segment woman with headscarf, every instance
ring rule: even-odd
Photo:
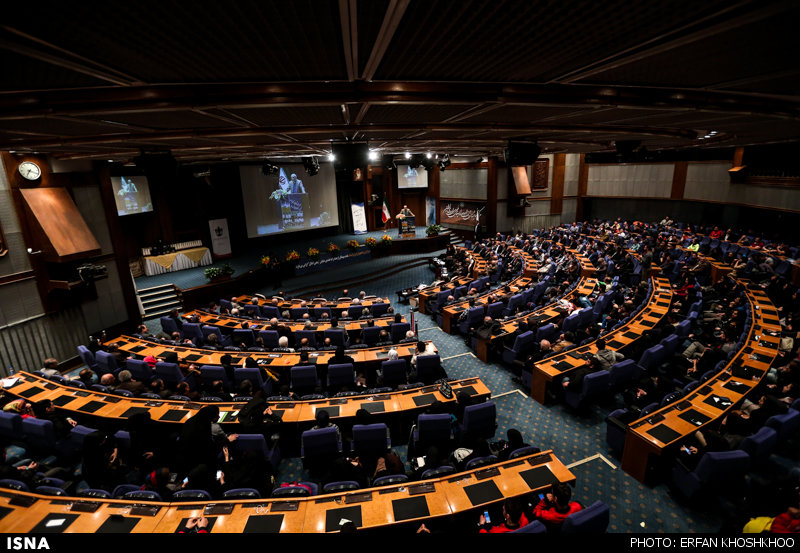
[[[500,451],[497,456],[499,461],[504,461],[508,459],[511,453],[517,450],[529,446],[524,441],[522,435],[518,430],[512,428],[507,431],[507,436],[508,440]]]

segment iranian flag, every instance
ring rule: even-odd
[[[390,219],[391,219],[390,213],[385,197],[383,201],[382,214],[382,219],[383,223],[385,223]]]

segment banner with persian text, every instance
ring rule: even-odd
[[[483,226],[485,223],[486,205],[480,202],[454,201],[440,200],[438,222],[442,225],[474,226],[479,220]]]

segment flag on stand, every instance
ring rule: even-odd
[[[382,219],[383,223],[385,223],[390,219],[391,219],[390,213],[385,197],[383,201],[382,214]]]

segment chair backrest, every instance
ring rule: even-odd
[[[419,414],[417,421],[417,426],[414,433],[414,440],[415,448],[418,453],[422,453],[431,445],[444,446],[448,445],[452,437],[452,428],[450,414]],[[447,449],[442,446],[442,450]]]
[[[129,359],[126,362],[126,369],[130,371],[133,379],[147,383],[154,378],[154,371],[150,366],[150,365],[141,360]]]
[[[395,360],[386,360],[381,363],[382,379],[383,385],[393,387],[407,382],[407,361],[404,359],[397,359]]]
[[[496,429],[496,405],[492,400],[475,405],[467,406],[464,410],[463,422],[461,426],[462,432],[472,434],[487,439],[493,437]]]
[[[301,457],[314,457],[322,455],[334,455],[340,453],[342,449],[342,445],[339,440],[339,436],[337,428],[330,426],[325,428],[308,430],[303,432],[301,436]]]
[[[337,329],[326,329],[324,332],[324,338],[331,338],[331,344],[345,346],[345,334],[343,329]]]
[[[262,459],[268,459],[269,454],[267,446],[266,440],[263,434],[257,434],[240,434],[236,441],[233,442],[234,450],[240,453],[246,452],[250,452],[254,453]]]
[[[392,341],[396,343],[405,338],[405,335],[408,330],[410,330],[410,323],[395,323],[391,324],[390,329],[390,334]]]
[[[234,345],[238,346],[241,343],[245,343],[249,348],[255,344],[253,331],[248,328],[246,329],[235,329],[233,332],[233,339]]]
[[[97,365],[94,354],[86,347],[80,344],[77,348],[80,357],[83,362],[91,369],[95,369]]]
[[[568,516],[561,525],[561,533],[568,534],[600,534],[605,533],[609,523],[610,515],[610,511],[609,506],[599,500],[590,506]]]
[[[504,306],[503,302],[496,302],[491,304],[487,308],[486,315],[495,319],[501,317]]]
[[[319,385],[316,367],[314,366],[295,366],[290,369],[290,382],[293,390],[307,390],[312,389]]]
[[[537,330],[535,341],[538,342],[542,340],[551,340],[556,336],[557,329],[553,323],[549,323],[549,324],[541,326]]]
[[[212,497],[208,491],[199,489],[186,489],[177,491],[172,494],[172,500],[178,502],[210,501]]]
[[[271,393],[272,388],[270,381],[265,381],[262,376],[260,369],[255,367],[241,367],[234,370],[234,386],[238,387],[244,380],[250,380],[255,389],[261,388],[266,393]]]
[[[362,333],[363,339],[365,344],[369,345],[373,345],[379,341],[379,338],[382,327],[374,326],[369,327],[362,328]]]
[[[480,467],[485,466],[496,463],[498,459],[495,455],[490,455],[488,456],[480,457],[472,459],[465,464],[464,470],[472,470]]]
[[[328,366],[327,383],[328,387],[352,386],[355,382],[355,373],[353,364],[349,363],[343,364],[333,364]]]
[[[184,323],[182,328],[183,332],[183,337],[192,339],[198,345],[202,345],[204,341],[204,335],[200,323]]]
[[[177,363],[160,362],[156,362],[155,373],[157,377],[162,379],[167,383],[174,384],[186,380]]]
[[[36,448],[48,450],[53,449],[56,443],[56,438],[53,423],[48,420],[32,418],[22,419],[21,427],[23,436],[28,444]]]
[[[389,304],[383,302],[380,302],[372,304],[371,309],[371,313],[373,317],[379,317],[384,315],[388,312]]]
[[[0,411],[0,437],[18,439],[22,434],[22,419],[19,414]]]
[[[290,317],[294,320],[302,319],[304,314],[309,312],[308,308],[304,307],[294,307],[289,309],[290,313]]]
[[[526,332],[519,334],[516,338],[512,349],[518,353],[525,353],[530,350],[534,343],[535,343],[535,339],[533,331],[526,331]]]
[[[150,490],[137,490],[135,491],[130,491],[126,493],[122,496],[123,499],[127,499],[157,501],[162,501],[161,495],[154,491]]]
[[[118,369],[115,357],[110,353],[103,351],[96,351],[95,357],[98,369],[101,374],[112,373],[116,373]]]
[[[179,332],[182,338],[183,335],[176,322],[173,318],[165,316],[160,317],[161,328],[164,332],[171,335],[175,332]]]
[[[754,434],[745,438],[740,444],[740,448],[748,454],[754,464],[758,463],[762,463],[767,460],[778,442],[778,434],[774,429],[767,426],[763,426]]]
[[[259,491],[253,488],[235,488],[226,491],[222,494],[224,499],[234,500],[253,499],[261,499],[261,495]]]
[[[274,330],[259,330],[259,336],[262,340],[265,347],[269,348],[273,348],[278,347],[279,343],[279,333]]]
[[[385,423],[375,423],[366,425],[354,425],[352,431],[352,448],[356,455],[369,454],[379,454],[389,449],[391,445],[389,430]]]
[[[547,533],[547,528],[542,522],[538,520],[534,520],[534,521],[510,533],[532,533],[536,534]]]
[[[316,331],[312,330],[299,330],[294,332],[296,347],[300,345],[302,339],[304,338],[308,339],[309,346],[313,347],[317,347]]]
[[[440,371],[441,360],[439,354],[427,354],[417,356],[416,362],[417,376],[418,379],[424,382],[429,382],[438,378]]]
[[[408,482],[408,476],[404,474],[397,474],[393,475],[389,475],[380,477],[373,480],[372,485],[374,487],[378,487],[397,484],[401,483]]]

